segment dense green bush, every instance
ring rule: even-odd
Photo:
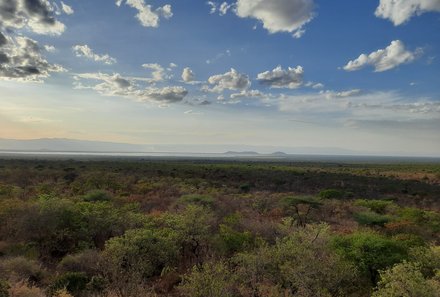
[[[364,212],[359,212],[354,214],[354,217],[357,222],[361,225],[374,226],[379,226],[383,227],[384,225],[390,221],[390,217],[386,215],[382,215],[375,212],[369,211],[362,211]]]
[[[408,246],[403,242],[389,238],[372,231],[360,231],[352,234],[341,236],[336,236],[333,241],[335,250],[343,257],[351,262],[374,284],[378,281],[379,271],[387,268],[408,258]]]
[[[102,190],[95,190],[89,192],[85,195],[82,197],[84,201],[89,202],[101,202],[110,201],[112,200],[112,196],[107,192]]]
[[[365,207],[369,209],[374,212],[381,214],[385,214],[388,207],[392,206],[393,202],[392,201],[380,200],[364,200],[360,199],[355,201],[355,205]]]
[[[327,190],[322,190],[319,194],[319,196],[323,199],[342,199],[346,197],[346,193],[344,191],[335,189],[325,189]]]
[[[85,273],[79,272],[68,272],[61,275],[56,278],[48,288],[48,295],[51,296],[55,295],[59,290],[65,289],[71,294],[75,296],[81,295],[86,289],[87,285],[90,280]]]
[[[191,272],[185,276],[180,288],[185,295],[185,296],[198,297],[233,297],[237,296],[235,289],[235,279],[234,275],[231,271],[231,268],[227,266],[224,262],[217,262],[215,263],[205,263],[200,270],[195,266]]]
[[[171,230],[160,230],[139,229],[128,231],[122,236],[110,239],[106,244],[103,254],[103,266],[104,274],[108,280],[111,288],[121,293],[121,296],[131,296],[138,293],[148,279],[154,276],[159,276],[164,268],[175,266],[178,253],[178,249],[176,239],[176,233]]]
[[[414,263],[403,262],[385,271],[381,272],[377,289],[372,295],[372,297],[392,297],[396,296],[411,297],[438,297],[440,293],[440,278],[430,280],[425,278],[421,272],[418,264]]]

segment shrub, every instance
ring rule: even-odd
[[[325,189],[327,190],[322,190],[319,194],[319,196],[323,199],[342,199],[346,197],[346,193],[344,191],[335,189]]]
[[[73,295],[78,295],[86,290],[89,279],[85,273],[79,272],[68,272],[57,277],[49,287],[48,292],[50,296],[56,296],[57,292],[58,292],[64,289],[69,293]]]
[[[205,207],[212,207],[214,203],[214,199],[210,196],[206,195],[190,194],[192,195],[184,195],[179,198],[179,202],[183,204],[192,204],[199,205]]]
[[[82,272],[86,273],[90,277],[99,273],[99,269],[100,255],[97,251],[91,250],[87,250],[80,253],[72,255],[68,255],[62,259],[62,260],[58,265],[58,270],[65,272]]]
[[[375,232],[367,231],[360,231],[352,234],[335,237],[333,243],[336,250],[340,255],[355,264],[358,269],[367,277],[370,279],[372,284],[376,284],[380,270],[388,268],[393,265],[400,262],[408,257],[408,248],[404,242],[388,238]]]
[[[381,278],[375,292],[371,295],[374,297],[412,296],[423,297],[435,297],[439,296],[440,282],[433,280],[429,280],[425,279],[418,265],[414,263],[403,262],[387,270],[381,272],[380,277]]]
[[[216,263],[205,263],[201,269],[194,267],[191,273],[185,276],[180,288],[187,296],[196,297],[233,297],[237,295],[234,292],[234,276],[228,266],[223,262],[218,262]]]
[[[363,212],[359,212],[355,214],[354,215],[355,220],[361,225],[374,226],[379,226],[383,227],[384,225],[390,221],[390,219],[388,216],[379,214],[371,211],[365,211]]]
[[[174,265],[177,255],[178,250],[176,242],[176,234],[170,230],[159,230],[140,229],[136,230],[129,230],[122,236],[110,239],[106,244],[103,254],[103,267],[104,273],[109,282],[109,286],[114,290],[126,293],[120,294],[123,296],[129,296],[138,294],[145,282],[150,278],[154,276],[159,276],[165,267]]]
[[[393,205],[393,202],[384,200],[364,200],[360,199],[355,201],[355,205],[364,207],[368,208],[372,211],[380,214],[384,214],[389,206]]]
[[[27,259],[23,257],[16,257],[14,258],[6,258],[0,262],[0,274],[6,276],[10,279],[12,279],[17,282],[23,281],[31,284],[38,283],[43,279],[44,275],[44,271],[37,262]]]
[[[112,197],[108,192],[101,190],[95,190],[89,192],[85,195],[83,196],[83,200],[87,202],[102,202],[109,201],[113,198]]]
[[[32,287],[23,282],[19,282],[12,285],[9,290],[9,297],[45,297],[44,293],[40,288],[36,287]]]
[[[0,279],[0,297],[8,297],[10,296],[8,290],[10,288],[7,282],[3,280]]]

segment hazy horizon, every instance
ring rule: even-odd
[[[175,151],[197,148],[204,152],[245,151],[260,147],[262,154],[278,151],[304,152],[409,156],[440,156],[440,2],[436,0],[393,1],[389,0],[362,1],[342,0],[241,0],[188,2],[172,0],[101,0],[95,1],[61,0],[0,0],[0,139],[71,139],[157,147],[178,146]]]

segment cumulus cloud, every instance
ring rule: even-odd
[[[0,33],[0,80],[8,80],[26,82],[42,82],[45,78],[49,77],[51,72],[62,72],[66,70],[62,66],[50,63],[42,57],[41,50],[36,41],[25,37],[20,36],[16,37],[6,36]]]
[[[375,12],[375,16],[385,19],[389,19],[396,26],[400,25],[410,20],[413,16],[422,14],[426,12],[440,12],[440,1],[436,0],[380,0],[380,3]]]
[[[66,4],[62,1],[61,2],[61,6],[62,10],[65,14],[70,15],[74,14],[74,11],[72,7]]]
[[[159,64],[155,63],[147,63],[142,65],[143,68],[151,70],[151,75],[152,77],[148,79],[151,82],[161,82],[165,80],[173,78],[171,77],[173,76],[166,71],[171,71],[173,67],[174,68],[178,66],[173,63],[171,63],[169,68],[165,69],[164,67]]]
[[[205,90],[215,92],[221,92],[225,90],[238,90],[242,91],[247,89],[251,86],[251,81],[247,75],[240,73],[232,67],[230,71],[223,74],[216,75],[209,77],[208,82],[213,88],[205,88]]]
[[[149,86],[143,87],[140,85],[147,80],[142,78],[124,77],[117,73],[113,74],[95,73],[84,73],[82,74],[78,74],[74,77],[75,81],[75,88],[80,89],[91,89],[105,96],[118,96],[141,102],[145,102],[154,103],[163,106],[173,103],[181,102],[189,92],[185,88],[178,86],[167,86],[162,88],[158,88]],[[84,86],[84,83],[89,81],[95,82]]]
[[[270,71],[266,71],[258,74],[257,79],[262,85],[268,86],[272,88],[287,88],[294,89],[300,87],[303,83],[303,77],[304,71],[302,67],[298,65],[295,69],[290,67],[287,69],[283,69],[280,65],[274,69]]]
[[[261,92],[258,90],[244,90],[239,93],[234,93],[230,95],[230,99],[247,98],[259,98],[264,96],[265,94]]]
[[[65,25],[57,20],[55,18],[56,7],[53,1],[45,0],[0,0],[0,28],[5,28],[11,30],[25,28],[38,34],[53,35],[61,35],[65,30]]]
[[[57,51],[58,50],[54,47],[56,46],[50,45],[44,45],[45,52],[46,51],[52,53]]]
[[[237,0],[235,12],[236,12],[237,16],[244,18],[253,18],[262,22],[264,28],[271,33],[284,32],[290,33],[297,38],[301,37],[304,33],[304,26],[314,18],[314,0],[274,0],[270,1],[262,0]]]
[[[161,18],[169,19],[173,16],[172,9],[171,5],[167,4],[154,10],[151,5],[147,5],[144,0],[117,0],[116,3],[117,6],[121,6],[123,2],[124,3],[129,6],[137,10],[138,12],[136,15],[136,17],[143,27],[151,27],[155,28],[159,27],[160,19]]]
[[[88,45],[76,45],[72,47],[72,48],[74,52],[77,57],[82,57],[93,60],[97,62],[101,62],[105,64],[110,65],[114,64],[118,61],[116,59],[111,57],[107,54],[101,55],[96,54]]]
[[[404,44],[400,40],[392,41],[390,45],[384,49],[380,49],[367,55],[368,54],[361,54],[357,59],[349,61],[343,68],[344,70],[349,71],[354,71],[359,70],[367,66],[371,66],[375,68],[375,72],[381,72],[389,70],[399,66],[399,65],[413,62],[422,52],[420,48],[412,52],[406,49]]]
[[[195,75],[191,68],[187,67],[186,66],[183,71],[181,76],[183,81],[187,83],[193,82],[195,79]]]

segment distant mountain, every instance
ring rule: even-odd
[[[356,151],[334,147],[296,147],[253,145],[225,144],[220,145],[198,144],[163,144],[157,145],[153,144],[149,145],[111,142],[82,140],[59,138],[48,138],[24,140],[4,139],[0,139],[0,150],[7,151],[42,152],[87,152],[118,153],[157,153],[180,154],[215,154],[229,156],[258,156],[287,157],[290,155],[370,155],[372,153]]]
[[[285,153],[280,151],[278,151],[273,153],[270,155],[277,156],[287,156],[289,155]]]

